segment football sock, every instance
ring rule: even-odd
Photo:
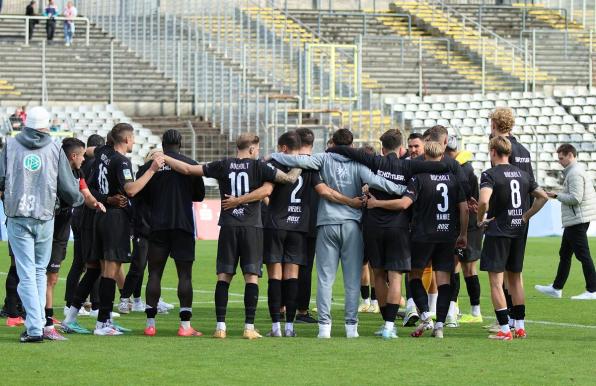
[[[408,300],[412,298],[411,293],[411,289],[409,281],[409,274],[406,273],[404,276],[405,276],[405,283],[404,283],[406,299],[408,299]]]
[[[521,304],[523,305],[514,305],[513,308],[513,313],[512,315],[515,320],[514,325],[515,329],[524,329],[525,323],[524,324],[525,314],[525,305]]]
[[[387,322],[394,323],[398,313],[399,305],[397,304],[387,303],[384,308],[385,308],[385,314],[384,319],[387,326]]]
[[[371,292],[371,300],[375,301],[376,300],[377,300],[376,294],[375,287],[371,287],[370,294]]]
[[[116,282],[114,279],[103,277],[101,277],[100,282],[100,286],[99,290],[100,296],[100,304],[98,316],[97,321],[103,323],[107,322],[110,318],[110,315],[113,308],[113,303],[115,295],[116,289]]]
[[[190,321],[192,317],[192,308],[185,307],[181,307],[180,309],[179,316],[181,321],[180,325],[185,329],[190,329],[191,325]]]
[[[76,289],[72,301],[68,314],[65,318],[64,322],[69,323],[75,321],[77,317],[79,310],[82,306],[84,301],[91,292],[95,283],[101,274],[101,270],[98,268],[87,268],[87,269]]]
[[[155,327],[155,318],[147,318],[146,323],[146,327]]]
[[[437,321],[441,323],[445,322],[449,307],[451,297],[452,289],[450,284],[444,284],[439,286],[438,287],[438,296],[436,310]]]
[[[277,279],[268,279],[268,304],[270,316],[273,323],[278,323],[280,320],[280,313],[282,294],[282,281]]]
[[[246,283],[245,286],[244,302],[245,308],[245,323],[248,324],[253,325],[254,323],[258,301],[259,291],[258,285],[254,283]]]
[[[14,318],[19,316],[17,305],[19,301],[19,296],[17,291],[19,280],[16,268],[16,266],[11,266],[9,269],[5,284],[6,290],[6,297],[5,301],[6,309],[9,317]]]
[[[437,301],[438,297],[438,293],[429,293],[428,296],[428,302],[429,312],[436,313]]]
[[[273,322],[272,325],[272,331],[275,332],[281,331],[281,323],[279,322]]]
[[[495,312],[496,318],[502,332],[506,333],[506,332],[510,331],[509,326],[509,320],[508,312],[507,308],[503,308],[505,309],[495,310]]]
[[[474,276],[466,277],[465,279],[467,291],[470,299],[470,306],[480,306],[480,283],[477,275],[472,275]]]
[[[513,306],[512,298],[508,291],[508,290],[503,287],[503,289],[507,304],[507,307],[509,311],[509,314],[512,314],[512,310]]]
[[[453,301],[450,301],[449,306],[448,312],[447,313],[448,317],[452,318],[456,318],[457,317],[456,312],[457,314],[457,303]]]
[[[53,308],[45,308],[46,323],[45,326],[48,327],[53,326]]]
[[[285,327],[285,331],[294,331],[294,323],[290,322],[286,322]]]
[[[440,329],[444,327],[444,323],[442,322],[436,322],[436,323],[434,327],[436,329]]]
[[[370,299],[370,290],[368,285],[364,286],[360,286],[361,298],[364,300]]]
[[[146,314],[148,319],[155,319],[155,317],[157,313],[157,309],[158,308],[147,305],[145,311]]]
[[[425,290],[421,279],[412,279],[410,282],[410,289],[415,303],[420,312],[429,312],[429,303],[428,296]]]
[[[460,273],[458,272],[456,273],[452,273],[451,276],[451,287],[452,291],[451,296],[451,301],[456,303],[459,295],[460,287]]]
[[[298,279],[295,278],[291,279],[287,279],[282,281],[282,296],[283,302],[286,307],[285,318],[286,316],[286,323],[293,323],[295,318],[297,309],[297,305],[296,301],[298,292]]]
[[[229,283],[222,281],[218,281],[216,285],[215,294],[214,293],[215,301],[215,306],[216,316],[217,322],[225,323],[226,316],[227,310],[228,297]]]
[[[379,309],[380,309],[380,313],[384,321],[387,321],[386,313],[386,309],[387,305],[383,305],[385,306],[380,306]]]

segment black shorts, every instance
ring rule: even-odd
[[[93,254],[102,260],[124,263],[131,263],[131,252],[130,219],[128,214],[123,209],[108,209],[106,213],[96,213],[94,220],[94,229]]]
[[[195,260],[195,241],[194,234],[179,229],[175,230],[163,230],[151,232],[149,240],[148,258],[153,256],[163,258],[170,256],[175,260],[182,261],[191,262]]]
[[[462,252],[460,248],[456,248],[456,256],[458,256],[460,262],[466,263],[476,261],[480,259],[481,255],[482,245],[483,231],[479,229],[475,229],[468,232],[467,242],[467,246]]]
[[[369,258],[370,264],[373,269],[382,269],[388,271],[405,272],[409,272],[411,268],[410,234],[408,229],[394,227],[390,228],[381,228],[365,227],[363,236],[364,238],[364,254]]]
[[[217,264],[217,274],[223,273],[235,275],[236,271],[236,267],[240,264],[243,274],[254,274],[260,276],[262,275],[263,253],[263,229],[251,226],[242,226],[238,227],[228,226],[223,226],[220,230],[218,241]]]
[[[498,273],[507,271],[517,273],[522,272],[525,252],[526,237],[517,238],[513,238],[489,236],[485,236],[482,251],[480,267],[481,271],[495,272]]]
[[[412,241],[411,246],[412,261],[411,263],[412,269],[423,270],[431,263],[434,271],[449,272],[453,272],[455,267],[454,251],[455,247],[455,241],[451,242],[434,243],[430,242],[416,242]]]
[[[47,267],[47,272],[51,273],[55,273],[59,272],[62,262],[65,260],[68,241],[70,236],[71,214],[70,210],[62,210],[55,215],[54,222],[54,229],[51,254],[50,260]]]
[[[307,244],[306,233],[291,231],[271,229],[265,229],[263,234],[264,240],[264,264],[271,264],[277,263],[303,265],[307,265]]]
[[[94,232],[94,223],[96,211],[88,208],[83,208],[82,210],[80,224],[80,251],[83,261],[88,263],[93,262],[99,261],[100,256],[96,255],[93,248],[95,230]]]

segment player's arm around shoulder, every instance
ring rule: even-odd
[[[358,173],[363,184],[368,184],[370,189],[372,188],[396,195],[402,195],[406,189],[406,187],[402,185],[398,185],[388,180],[383,177],[376,175],[368,168],[360,164],[357,164],[358,169]]]
[[[154,175],[165,163],[163,155],[157,155],[153,160],[149,168],[140,178],[135,181],[125,182],[123,186],[126,194],[131,198],[137,195],[146,185]],[[132,179],[132,172],[128,172],[131,174],[131,181]]]
[[[168,165],[175,171],[181,174],[187,175],[198,176],[204,176],[204,169],[203,165],[195,164],[191,164],[174,158],[170,156],[164,154],[162,157],[164,162]]]
[[[262,186],[256,189],[251,192],[238,197],[230,195],[225,195],[226,199],[222,200],[222,210],[230,210],[242,205],[252,202],[260,201],[265,199],[269,197],[273,191],[274,187],[274,184],[270,182],[264,182]]]
[[[337,191],[331,188],[324,183],[318,183],[314,188],[318,195],[322,198],[335,203],[349,206],[355,209],[359,209],[363,207],[365,201],[364,201],[362,197],[356,197],[352,198],[348,197]]]
[[[276,161],[283,165],[294,168],[310,169],[315,170],[319,170],[322,166],[325,160],[328,155],[324,153],[320,153],[311,155],[293,155],[281,153],[271,153],[271,158]]]

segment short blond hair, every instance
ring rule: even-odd
[[[504,107],[499,107],[492,111],[489,117],[496,125],[496,129],[499,133],[504,134],[511,132],[515,123],[515,118],[513,112],[510,108]]]
[[[439,143],[434,141],[426,141],[424,145],[424,154],[429,158],[437,158],[442,157],[444,153],[444,149],[442,145],[442,144]]]
[[[239,135],[236,141],[237,149],[240,150],[244,150],[249,148],[250,146],[259,144],[260,140],[258,136],[256,134],[252,133],[244,133],[240,135]]]
[[[504,137],[498,136],[491,139],[489,143],[489,150],[494,150],[500,156],[509,156],[512,151],[512,146],[510,140]]]

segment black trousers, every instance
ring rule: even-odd
[[[311,297],[312,275],[315,255],[316,237],[307,237],[307,264],[299,266],[298,285],[298,292],[296,300],[297,310],[302,311],[308,311]]]
[[[564,228],[563,237],[559,253],[560,260],[556,277],[553,286],[556,289],[562,289],[567,281],[571,267],[572,255],[575,254],[576,258],[581,262],[584,276],[586,283],[586,290],[590,292],[596,292],[596,273],[594,264],[590,254],[587,233],[590,223],[583,223]]]
[[[148,241],[145,237],[133,237],[133,254],[131,264],[125,280],[124,287],[122,291],[122,298],[128,298],[132,295],[137,298],[141,296],[141,292],[144,274],[147,265]]]
[[[53,40],[54,34],[55,34],[56,24],[56,20],[52,18],[47,20],[46,25],[47,40],[49,41]]]

